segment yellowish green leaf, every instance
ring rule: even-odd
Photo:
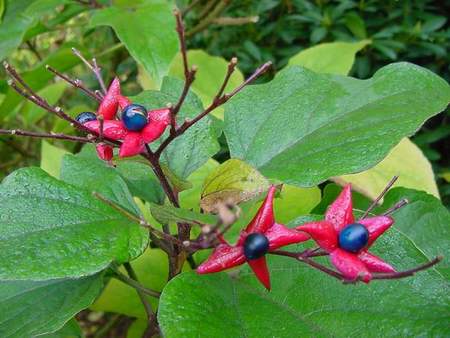
[[[302,51],[289,60],[288,65],[298,65],[320,73],[340,74],[345,75],[350,71],[355,59],[355,54],[371,43],[371,40],[362,40],[358,42],[336,42],[320,44]]]
[[[407,138],[403,138],[397,146],[392,149],[385,159],[369,170],[356,174],[341,176],[333,180],[339,183],[351,183],[355,189],[374,200],[394,175],[400,176],[395,185],[413,189],[425,191],[439,198],[439,193],[437,187],[431,165],[427,159],[416,145]]]
[[[44,140],[43,140],[41,144],[41,160],[40,167],[49,174],[56,178],[59,178],[61,169],[62,159],[64,155],[69,153],[69,152],[53,145]]]

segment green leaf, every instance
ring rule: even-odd
[[[0,24],[1,24],[3,20],[3,16],[5,8],[5,0],[0,0]]]
[[[59,178],[61,169],[62,160],[64,155],[68,154],[69,152],[53,145],[44,140],[41,143],[41,157],[40,168],[42,169],[55,178]]]
[[[398,145],[394,147],[385,159],[372,168],[366,171],[357,174],[341,176],[334,180],[343,184],[348,183],[352,183],[353,188],[372,199],[376,198],[393,176],[397,175],[400,177],[394,185],[425,191],[439,198],[439,194],[431,165],[420,149],[412,142],[407,138],[403,138]]]
[[[231,156],[246,161],[267,177],[302,186],[312,186],[334,176],[358,172],[370,168],[386,156],[389,150],[404,137],[412,134],[430,117],[445,109],[450,98],[450,88],[445,81],[426,69],[407,63],[397,63],[382,68],[369,80],[359,80],[341,76],[315,73],[300,67],[289,67],[278,74],[275,79],[266,84],[248,87],[226,105],[225,124],[224,130],[229,144]]]
[[[57,6],[68,2],[68,0],[36,0],[32,1],[28,0],[9,0],[6,4],[6,10],[1,21],[0,32],[0,59],[3,59],[10,55],[22,42],[22,40],[27,30],[36,24],[38,19],[47,14],[54,11]]]
[[[177,208],[167,205],[162,205],[150,204],[150,210],[152,215],[156,220],[162,224],[166,224],[178,222],[182,223],[197,224],[206,224],[213,225],[217,223],[217,218],[212,215],[208,214],[202,214],[197,212],[179,208]]]
[[[147,244],[146,231],[110,206],[94,198],[91,194],[64,182],[57,180],[38,168],[22,168],[9,175],[0,186],[0,261],[0,280],[21,279],[46,280],[58,278],[79,277],[93,274],[104,269],[113,261],[120,263],[125,262],[141,254]]]
[[[345,17],[345,24],[348,29],[352,32],[354,36],[358,38],[363,39],[367,37],[367,34],[364,20],[355,12],[349,12]]]
[[[171,144],[162,154],[162,160],[175,175],[184,180],[192,173],[201,166],[213,155],[219,150],[219,146],[216,136],[210,117],[206,117],[189,129],[181,136],[174,140]],[[180,79],[166,77],[163,82],[162,87],[160,92],[154,91],[145,91],[133,98],[133,102],[138,102],[144,105],[150,109],[155,109],[164,107],[169,103],[176,103],[183,88],[183,83]],[[203,111],[202,104],[196,95],[190,92],[187,97],[177,117],[179,125],[187,118],[193,118]]]
[[[371,40],[363,40],[358,42],[337,42],[320,44],[302,51],[290,59],[288,65],[295,65],[302,66],[316,72],[322,73],[339,74],[346,75],[351,69],[355,59],[355,54],[371,43]]]
[[[171,11],[171,4],[165,1],[155,0],[147,0],[136,3],[128,3],[122,6],[115,5],[95,11],[90,22],[92,26],[105,25],[111,26],[114,30],[119,38],[124,44],[133,58],[143,65],[147,72],[159,83],[167,73],[171,61],[176,54],[178,49],[178,42],[175,30],[175,21]]]
[[[201,208],[207,212],[215,210],[218,203],[226,203],[237,204],[251,199],[265,191],[269,188],[269,181],[251,166],[244,162],[236,159],[230,159],[222,164],[211,172],[205,180],[203,186],[201,197]]]
[[[33,337],[58,330],[77,313],[90,305],[100,292],[103,286],[103,278],[101,273],[92,276],[76,279],[60,279],[37,282],[33,281],[6,281],[0,282],[0,311],[1,315],[0,332],[1,337]],[[73,320],[71,325],[63,326],[66,333],[73,332]],[[63,337],[55,333],[44,337]],[[68,331],[71,326],[72,330]]]
[[[73,155],[66,155],[63,160],[61,170],[61,180],[71,184],[85,189],[90,193],[95,192],[100,194],[109,200],[123,207],[137,215],[141,214],[139,209],[134,202],[131,194],[125,182],[119,174],[117,170],[104,162],[97,159],[89,159]]]
[[[358,335],[369,336],[381,331],[384,336],[415,336],[445,336],[448,329],[449,282],[436,268],[421,272],[410,278],[387,281],[373,281],[369,284],[346,285],[321,272],[288,258],[269,255],[268,259],[272,282],[272,289],[269,293],[260,285],[247,266],[232,274],[220,273],[209,275],[198,275],[194,273],[185,273],[175,278],[166,286],[160,299],[158,318],[164,337],[181,337],[203,335],[209,337],[245,336],[250,337],[292,337],[301,332],[302,337],[346,337],[357,328]],[[411,221],[396,214],[396,225],[377,240],[372,251],[401,271],[423,263],[427,260],[422,252],[403,230]],[[444,256],[450,249],[448,231],[441,229],[447,225],[448,221],[434,215],[433,211],[436,205],[423,198],[419,198],[427,212],[427,227],[416,227],[417,238],[426,233],[447,234],[441,239],[445,245]],[[426,252],[434,247],[434,240],[424,241],[421,249]],[[327,257],[317,259],[324,263],[328,261]],[[295,250],[301,250],[300,244]]]
[[[403,198],[408,199],[409,203],[405,206],[398,210],[393,215],[395,222],[394,227],[399,230],[411,239],[424,253],[430,259],[443,254],[444,259],[436,268],[448,279],[450,279],[450,248],[449,244],[450,232],[450,213],[447,208],[443,206],[437,198],[424,192],[399,187],[391,189],[384,199],[383,205],[377,211],[378,214],[387,209]]]
[[[228,63],[225,59],[216,56],[212,56],[201,50],[189,50],[188,55],[189,65],[196,65],[198,68],[192,88],[193,92],[197,94],[201,100],[204,106],[206,106],[210,104],[217,93],[222,84],[228,69]],[[169,71],[169,75],[182,79],[184,79],[184,70],[180,52],[173,60]],[[243,82],[244,78],[241,72],[236,68],[234,72],[230,78],[225,90],[225,92],[229,92],[238,86]],[[219,107],[212,112],[213,115],[223,120],[223,108]]]

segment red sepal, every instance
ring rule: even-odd
[[[100,143],[96,145],[96,151],[99,158],[105,161],[110,161],[113,157],[113,148],[109,145],[102,143]]]
[[[132,103],[127,97],[120,95],[118,97],[118,105],[121,110],[122,110],[126,107]]]
[[[137,155],[141,153],[144,149],[144,143],[142,139],[141,134],[138,132],[131,132],[129,130],[124,139],[119,151],[119,157],[123,158],[124,157],[129,157]]]
[[[271,251],[286,245],[303,242],[310,238],[308,234],[292,229],[290,229],[281,224],[275,223],[266,231],[265,235],[269,241],[269,250]]]
[[[243,264],[246,260],[243,252],[243,248],[239,246],[232,246],[225,244],[219,244],[214,250],[211,256],[196,269],[197,273],[202,274],[218,272],[223,270]]]
[[[374,217],[366,218],[359,221],[359,223],[365,225],[369,233],[368,247],[370,247],[377,238],[382,234],[389,228],[391,227],[394,221],[391,217],[387,216],[376,216]]]
[[[368,270],[363,262],[359,259],[357,255],[348,252],[341,249],[337,249],[330,253],[330,258],[332,263],[342,274],[345,278],[352,281],[358,279],[356,278],[361,278],[362,281],[366,283],[370,282],[372,276]]]
[[[149,143],[159,138],[163,134],[165,129],[169,125],[171,120],[170,115],[171,114],[170,109],[164,108],[166,109],[152,110],[148,112],[149,119],[149,123],[144,128],[141,132],[142,138],[145,143]]]
[[[383,261],[383,260],[376,256],[366,251],[363,251],[358,254],[358,258],[363,262],[369,271],[373,272],[386,273],[390,273],[395,272],[395,269],[389,264]]]
[[[257,232],[264,233],[275,223],[273,209],[273,201],[276,188],[275,186],[271,186],[265,199],[254,218],[252,220],[248,225],[245,230],[246,233],[250,233]]]
[[[264,286],[266,289],[270,291],[271,287],[270,278],[265,255],[257,259],[247,261],[253,271],[258,279]]]
[[[128,132],[121,121],[113,120],[105,120],[103,124],[103,135],[110,139],[116,140],[120,140],[124,138]],[[100,125],[98,120],[93,120],[95,121],[90,121],[84,124],[87,128],[98,133],[100,132],[99,127]]]
[[[314,222],[306,223],[296,228],[298,230],[303,231],[310,235],[316,242],[320,247],[328,252],[332,252],[334,250],[338,247],[338,235],[332,223],[325,221]]]
[[[119,80],[116,76],[111,83],[108,89],[106,94],[101,102],[96,115],[102,115],[105,120],[113,120],[116,114],[118,106],[118,99],[121,92]]]
[[[354,222],[352,206],[351,185],[349,184],[344,187],[344,188],[340,194],[333,203],[329,206],[325,215],[325,219],[334,225],[335,230],[339,233],[340,230],[345,226]]]

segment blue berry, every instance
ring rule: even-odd
[[[354,223],[346,226],[340,231],[339,236],[339,247],[347,251],[355,253],[359,251],[367,245],[369,237],[369,233],[367,229],[364,225],[358,223]]]
[[[124,124],[127,129],[131,131],[139,131],[143,129],[147,125],[148,121],[148,116],[146,108],[144,106],[136,104],[131,104],[126,106],[123,111],[121,117]]]
[[[98,120],[97,119],[97,117],[94,113],[90,112],[82,112],[75,118],[78,123],[84,124],[90,121]]]
[[[244,254],[247,259],[251,260],[256,259],[261,257],[268,252],[269,248],[269,241],[265,235],[261,233],[250,233],[246,238],[244,244]]]

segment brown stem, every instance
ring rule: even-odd
[[[48,65],[46,65],[46,69],[65,81],[74,87],[79,89],[89,96],[90,97],[99,102],[101,102],[101,98],[92,91],[84,86],[81,80],[78,79],[74,80],[68,77],[68,76],[61,73],[55,69]]]
[[[382,214],[385,216],[387,216],[391,214],[397,210],[408,204],[410,202],[406,199],[403,199],[398,202],[392,207],[387,210]]]
[[[361,217],[360,220],[364,219],[375,206],[377,206],[378,203],[388,191],[397,180],[398,178],[398,176],[394,176],[388,183],[386,186],[378,196],[371,204],[365,212]]]
[[[10,130],[0,129],[0,135],[12,135],[23,136],[27,137],[40,138],[57,139],[71,141],[76,142],[89,143],[93,143],[93,140],[85,137],[81,137],[69,135],[52,133],[43,133],[28,131],[17,129]]]
[[[442,261],[443,257],[444,256],[437,256],[432,260],[428,262],[418,266],[417,267],[412,269],[399,272],[389,273],[384,274],[384,273],[375,274],[373,275],[373,279],[385,279],[383,280],[390,279],[399,279],[411,276],[420,271],[422,271],[428,269]]]

